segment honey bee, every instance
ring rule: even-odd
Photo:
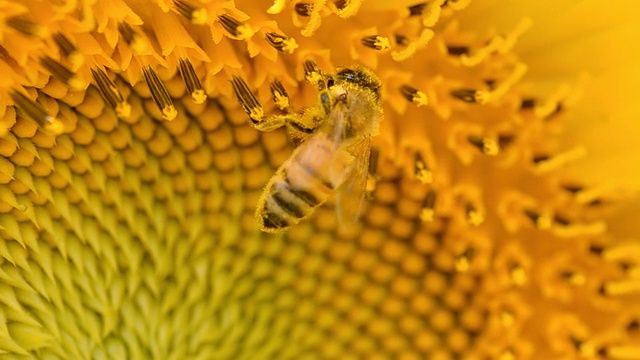
[[[316,85],[319,91],[317,104],[299,113],[290,112],[285,108],[286,114],[266,117],[259,103],[242,79],[235,77],[231,80],[236,95],[255,128],[266,131],[286,125],[292,133],[303,140],[288,159],[280,166],[268,182],[259,200],[255,214],[262,231],[270,233],[281,232],[307,218],[319,207],[335,195],[337,216],[341,225],[357,220],[366,190],[372,137],[378,134],[382,113],[380,81],[372,71],[362,67],[349,67],[340,69],[331,75],[321,73],[313,64],[305,63],[306,78]],[[289,99],[280,83],[274,83],[271,88],[274,101]]]

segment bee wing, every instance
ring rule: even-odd
[[[349,152],[354,156],[353,164],[344,182],[336,191],[336,201],[335,205],[340,224],[350,224],[354,223],[358,220],[366,193],[366,184],[368,173],[369,154],[371,147],[371,136],[363,136],[361,140],[350,146]]]

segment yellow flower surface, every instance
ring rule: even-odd
[[[0,358],[14,359],[640,359],[640,201],[639,104],[640,6],[629,0],[607,3],[593,0],[513,1],[477,0],[384,1],[338,0],[78,0],[0,1]],[[249,118],[300,110],[319,101],[314,83],[344,66],[367,66],[381,79],[384,117],[373,143],[366,198],[356,224],[340,225],[333,200],[315,210],[310,218],[280,234],[264,234],[253,216],[266,183],[301,141],[284,128],[262,133],[253,126]],[[263,106],[243,108],[233,90],[242,80]]]

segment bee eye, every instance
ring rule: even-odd
[[[330,88],[334,85],[334,80],[332,77],[328,79],[327,82],[327,87]]]

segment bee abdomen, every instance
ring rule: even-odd
[[[301,189],[293,189],[285,175],[283,178],[276,181],[267,189],[259,214],[264,230],[274,232],[281,230],[298,223],[312,212],[314,208],[322,203],[313,194]]]

